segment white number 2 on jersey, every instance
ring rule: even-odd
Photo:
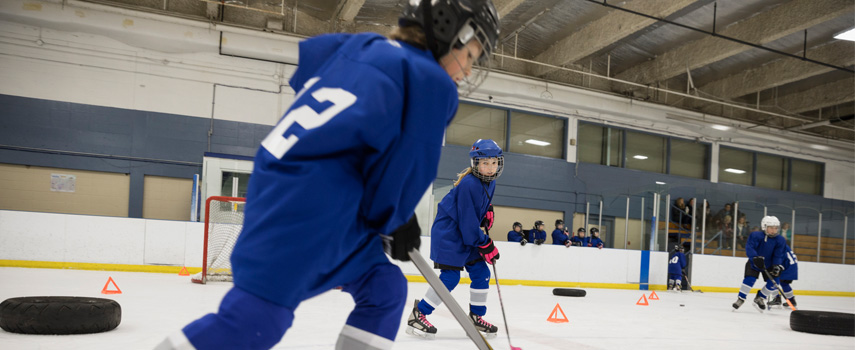
[[[328,88],[324,87],[312,92],[311,96],[321,103],[329,101],[333,105],[319,113],[306,105],[292,109],[263,140],[261,146],[279,160],[299,141],[299,137],[292,130],[286,137],[285,133],[296,123],[304,129],[309,130],[322,126],[338,114],[352,105],[356,102],[357,97],[351,93],[340,88]],[[305,83],[303,90],[294,99],[299,99],[303,93],[319,80],[319,78],[313,78]]]

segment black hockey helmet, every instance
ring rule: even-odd
[[[691,249],[691,242],[683,242],[682,244],[683,252],[689,252]]]
[[[404,4],[404,8],[398,22],[400,26],[415,24],[424,29],[428,41],[427,45],[437,60],[446,54],[454,47],[464,46],[469,40],[476,38],[481,42],[483,50],[480,60],[488,59],[493,52],[499,36],[499,16],[491,0],[407,0]]]
[[[514,222],[513,224],[513,228],[520,227],[522,230],[522,224],[519,222]]]
[[[542,220],[538,220],[534,222],[534,227],[536,230],[538,226],[544,225],[544,222]]]
[[[584,233],[586,232],[585,228],[581,227],[577,230],[577,233]]]
[[[673,248],[673,251],[682,251],[682,246],[678,244],[675,244]]]
[[[599,231],[600,230],[596,227],[592,227],[590,230],[590,232],[591,236],[596,235],[598,235]]]
[[[563,225],[564,223],[565,222],[561,219],[557,219],[555,222],[555,226],[557,227],[559,225]]]

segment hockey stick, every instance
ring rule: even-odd
[[[502,296],[501,294],[499,281],[496,270],[496,261],[494,260],[492,264],[493,268],[494,278],[496,285],[502,313],[504,323],[509,345],[512,350],[521,350],[521,347],[515,347],[512,345],[505,313]]]
[[[479,350],[494,350],[491,346],[476,328],[472,322],[431,268],[416,248],[408,252],[409,257],[417,268],[425,278],[431,287],[437,294],[458,322],[463,328],[467,335],[475,344]]]
[[[699,289],[700,290],[694,290],[694,289],[691,284],[690,280],[686,274],[683,274],[683,275],[686,279],[687,285],[692,292],[696,292],[703,293],[703,291]]]
[[[787,303],[793,311],[797,311],[796,310],[795,306],[793,306],[789,299],[784,295],[782,290],[781,288],[775,280],[768,271],[768,270],[764,268],[763,271],[767,279],[768,278],[774,284],[778,293],[782,298],[784,301],[785,299]]]

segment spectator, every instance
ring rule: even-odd
[[[554,245],[560,245],[569,246],[571,242],[569,237],[565,230],[564,224],[563,220],[559,219],[555,221],[555,229],[552,233],[552,239]]]
[[[726,215],[722,220],[719,232],[724,240],[724,249],[732,249],[733,229],[733,223],[731,215]]]
[[[781,235],[785,237],[785,238],[788,242],[792,242],[792,231],[790,228],[790,223],[787,222],[782,224],[781,231]]]
[[[518,242],[523,246],[528,242],[525,235],[522,231],[522,224],[518,222],[514,222],[512,230],[508,232],[507,240],[510,242]]]
[[[528,238],[529,242],[533,242],[534,244],[539,245],[544,243],[546,239],[546,233],[544,230],[544,222],[538,219],[534,224],[534,226],[529,232]]]
[[[577,231],[577,235],[571,238],[572,245],[575,246],[585,247],[588,246],[589,241],[588,237],[585,236],[586,232],[585,228],[580,227]]]
[[[589,247],[596,247],[601,250],[604,246],[604,242],[598,237],[599,229],[596,227],[592,227],[590,230],[590,234],[589,243],[586,245]]]
[[[718,226],[723,221],[726,216],[730,216],[732,219],[733,215],[732,204],[730,203],[726,203],[723,209],[720,210],[716,215],[717,221],[719,222]]]
[[[734,230],[737,236],[737,243],[740,248],[744,248],[747,241],[748,233],[749,235],[748,228],[748,224],[745,216],[743,216],[738,218],[736,226]]]
[[[683,198],[679,197],[680,198],[675,199],[674,203],[671,208],[671,221],[680,225],[685,228],[689,228],[691,224],[691,217],[687,214],[689,214],[687,207]]]

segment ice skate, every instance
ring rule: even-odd
[[[791,298],[789,298],[789,300],[793,307],[797,307],[796,300],[794,296]]]
[[[776,295],[772,300],[767,303],[768,308],[771,309],[773,306],[778,307],[782,307],[782,300],[780,295]]]
[[[476,329],[484,335],[488,339],[497,337],[497,327],[484,320],[482,317],[471,312],[470,311],[469,316],[476,327]]]
[[[435,337],[437,330],[426,318],[424,314],[418,309],[419,300],[415,300],[414,307],[409,317],[406,332],[408,334],[431,340],[435,339]]]
[[[735,311],[741,307],[744,304],[745,300],[741,298],[738,298],[732,305],[732,306],[734,310],[732,311]]]
[[[765,302],[765,298],[761,297],[760,295],[756,296],[752,304],[754,307],[758,312],[763,313],[766,309]]]

